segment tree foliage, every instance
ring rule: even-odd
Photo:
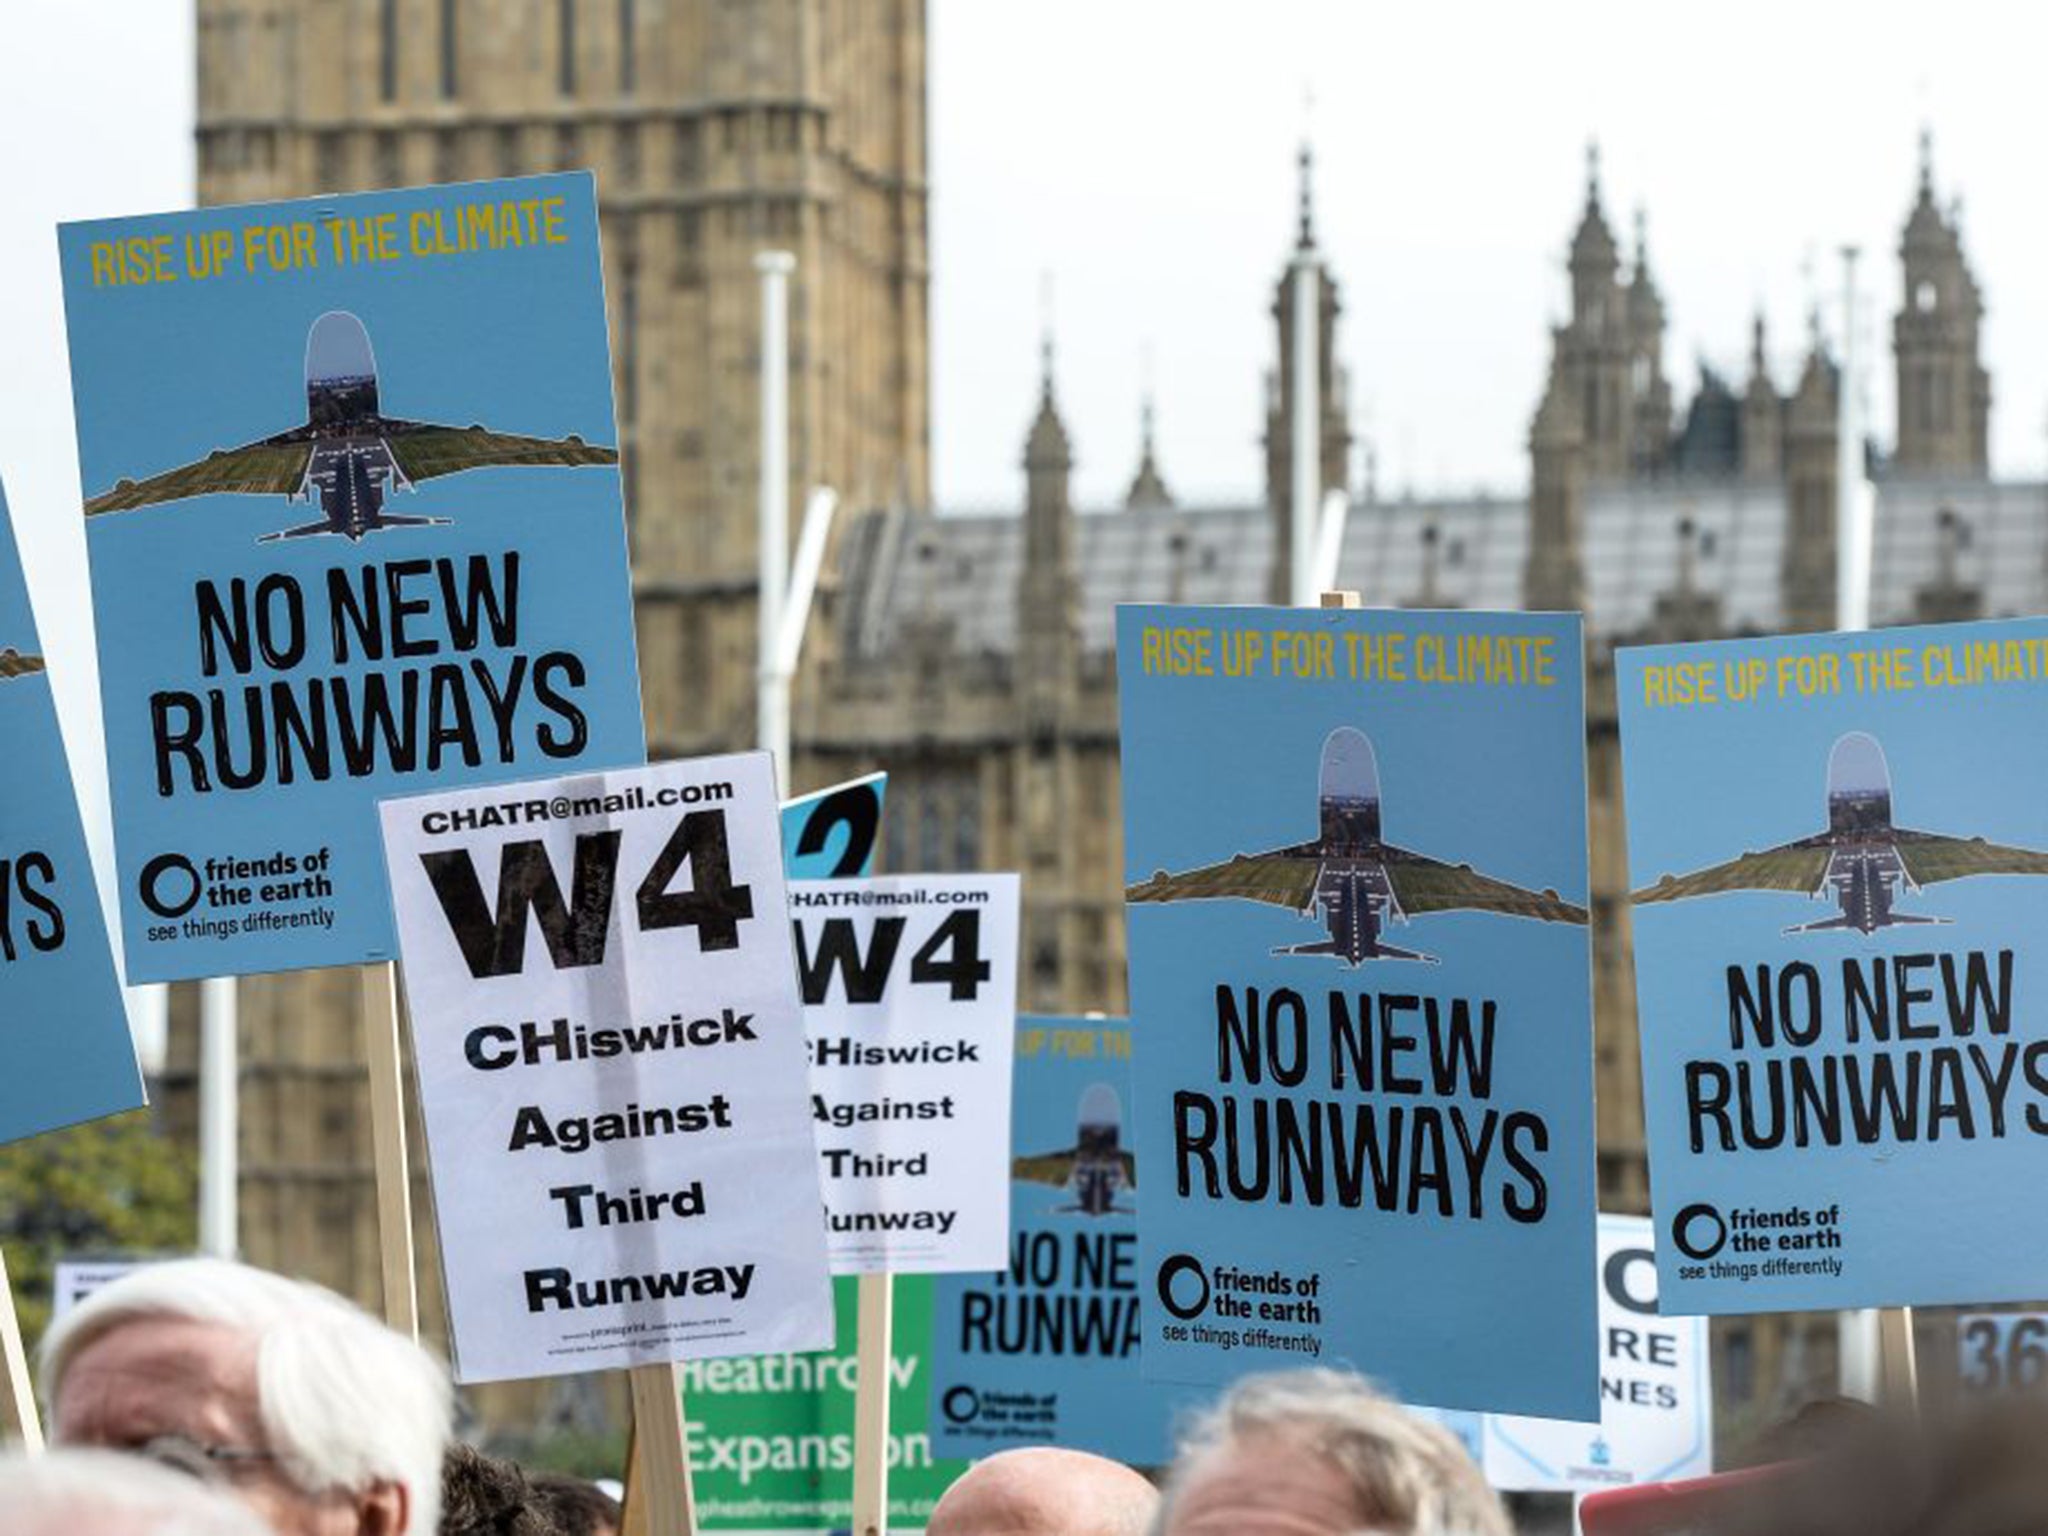
[[[191,1149],[171,1142],[153,1127],[149,1110],[138,1110],[0,1148],[0,1242],[26,1343],[32,1350],[49,1320],[56,1262],[66,1257],[189,1252],[196,1241],[196,1159]]]

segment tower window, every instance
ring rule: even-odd
[[[618,0],[619,42],[619,88],[622,94],[631,95],[636,89],[636,53],[637,9],[636,0]]]
[[[398,0],[381,0],[379,12],[379,79],[381,100],[388,103],[396,100],[398,92]]]
[[[445,183],[462,180],[463,168],[460,131],[452,128],[442,128],[435,132],[435,180]]]
[[[1922,279],[1916,286],[1914,292],[1914,305],[1917,311],[1924,314],[1933,312],[1937,306],[1938,290],[1932,280]]]
[[[458,61],[458,22],[459,0],[440,0],[440,93],[443,99],[453,99],[458,93],[459,78]]]
[[[639,400],[639,275],[637,265],[630,261],[623,265],[621,272],[620,337],[620,415],[623,422],[630,424],[637,420]]]
[[[577,89],[576,26],[575,0],[557,0],[558,18],[558,89],[562,95],[573,95]]]

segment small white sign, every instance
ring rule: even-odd
[[[2035,1391],[2048,1384],[2048,1313],[2034,1311],[1967,1313],[1957,1317],[1960,1384],[1972,1392]]]
[[[815,1149],[804,1085],[804,1051],[772,766],[761,753],[383,802],[381,812],[412,1021],[458,1380],[480,1381],[577,1373],[693,1358],[822,1349],[834,1338]]]
[[[105,1286],[145,1266],[148,1260],[59,1260],[54,1268],[52,1306],[52,1320],[59,1320]]]
[[[1602,1215],[1598,1228],[1601,1420],[1597,1425],[1491,1414],[1484,1416],[1484,1465],[1490,1482],[1502,1489],[1579,1491],[1698,1477],[1712,1472],[1712,1434],[1708,1331],[1705,1317],[1659,1317],[1652,1223],[1646,1218]]]
[[[810,1078],[832,1267],[835,1273],[986,1271],[1007,1263],[1010,1114],[1019,909],[1017,876],[983,874],[792,882],[791,895],[811,1060]]]

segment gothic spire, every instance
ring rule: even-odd
[[[1174,500],[1157,466],[1154,433],[1154,407],[1152,394],[1148,383],[1141,405],[1141,460],[1125,498],[1125,508],[1132,510],[1173,507]]]
[[[1054,337],[1049,315],[1049,298],[1046,305],[1048,315],[1041,330],[1040,349],[1041,386],[1038,409],[1027,438],[1025,461],[1027,469],[1049,469],[1063,473],[1071,464],[1070,444],[1056,404],[1054,389]]]
[[[1313,154],[1309,142],[1303,141],[1298,153],[1298,229],[1297,248],[1302,251],[1314,250],[1312,166]]]
[[[1586,154],[1587,175],[1585,208],[1571,245],[1570,265],[1577,276],[1611,278],[1618,263],[1617,247],[1601,206],[1600,161],[1597,141],[1589,141]]]

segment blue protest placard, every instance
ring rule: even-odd
[[[1581,638],[1577,616],[1125,606],[1117,614],[1138,1165],[1149,1174],[1139,1220],[1145,1370],[1166,1379],[1216,1381],[1253,1369],[1317,1363],[1355,1365],[1410,1403],[1590,1419],[1597,1411],[1593,1269],[1595,1209]]]
[[[2048,678],[2048,621],[2028,620],[1619,651],[1617,662],[1644,1091],[1662,1306],[1688,1314],[2006,1300],[2048,1294],[2048,1216],[2020,1197],[2048,1154],[2048,947],[2048,802],[2040,793],[2048,758],[2041,703]]]
[[[0,740],[7,744],[7,766],[0,778],[0,1013],[8,1043],[8,1070],[0,1076],[0,1143],[140,1106],[145,1100],[32,609],[5,499],[0,489]]]
[[[931,1421],[933,1450],[940,1456],[980,1457],[1024,1445],[1058,1445],[1149,1467],[1170,1461],[1176,1417],[1210,1399],[1209,1391],[1148,1380],[1139,1372],[1140,1309],[1153,1305],[1139,1282],[1136,1209],[1147,1185],[1128,1140],[1126,1111],[1130,1098],[1130,1029],[1126,1019],[1039,1017],[1018,1020],[1013,1088],[1010,1263],[1001,1273],[942,1275],[935,1282]]]
[[[781,821],[785,870],[790,879],[834,879],[867,875],[878,843],[888,775],[879,772],[782,802]]]
[[[582,173],[65,225],[60,235],[129,976],[160,980],[384,960],[396,954],[374,806],[382,797],[642,762],[644,754],[592,180]]]

